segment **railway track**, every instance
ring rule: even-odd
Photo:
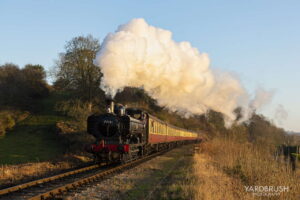
[[[3,189],[0,190],[0,199],[22,199],[21,197],[24,192],[24,194],[26,193],[31,191],[29,190],[33,190],[39,188],[44,185],[48,184],[52,184],[56,181],[63,179],[78,177],[83,176],[86,174],[92,173],[98,170],[102,167],[97,164],[96,165],[92,165],[84,167],[67,172],[52,176],[32,181],[14,186]],[[27,199],[25,194],[23,199]],[[17,197],[20,196],[20,198]]]
[[[116,166],[104,166],[94,165],[75,170],[50,177],[37,180],[15,186],[7,188],[0,190],[0,200],[8,200],[15,199],[13,200],[26,199],[34,200],[49,199],[55,199],[55,197],[63,195],[65,193],[81,187],[88,184],[98,181],[100,181],[109,175],[111,175],[136,166],[144,162],[162,154],[170,150],[168,149],[142,158],[128,163]]]

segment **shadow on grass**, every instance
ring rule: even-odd
[[[60,155],[62,155],[65,150],[63,143],[59,139],[55,132],[55,123],[51,122],[53,123],[42,121],[45,123],[36,123],[40,120],[30,119],[17,126],[4,137],[0,139],[0,164],[18,164],[28,162],[36,162],[48,160],[55,158]]]
[[[68,94],[56,92],[52,92],[48,97],[34,104],[34,110],[29,117],[19,123],[11,130],[6,133],[6,135],[0,138],[0,164],[17,164],[29,162],[35,162],[51,160],[60,156],[66,151],[66,146],[61,138],[56,133],[56,121],[68,121],[70,118],[63,115],[55,110],[56,103],[69,98]]]

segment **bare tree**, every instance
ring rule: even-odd
[[[101,72],[99,68],[92,63],[96,55],[96,52],[100,49],[99,41],[90,35],[86,36],[82,36],[76,37],[69,41],[67,43],[65,47],[66,53],[61,53],[56,65],[57,68],[56,79],[54,86],[59,89],[71,91],[74,95],[80,99],[89,103],[89,110],[91,110],[93,101],[100,91],[99,90],[101,76]]]

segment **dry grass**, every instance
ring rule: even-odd
[[[243,185],[240,181],[229,176],[227,174],[213,166],[213,162],[211,158],[207,155],[203,154],[196,154],[194,157],[195,161],[194,166],[194,173],[197,178],[195,182],[194,189],[195,193],[194,194],[196,200],[219,200],[224,199],[228,200],[233,199],[242,199],[246,200],[253,199],[251,195],[247,194],[243,189]]]
[[[85,163],[91,161],[87,157],[78,155],[69,154],[64,156],[64,161],[48,162],[44,162],[30,163],[14,165],[0,165],[0,188],[6,187],[28,181],[47,176],[53,175],[72,168],[78,167]]]
[[[58,171],[56,170],[61,170],[71,168],[70,163],[66,162],[56,163],[58,164],[53,164],[49,162],[42,162],[38,163],[31,163],[11,166],[0,166],[0,186],[3,185],[7,185],[14,184],[22,180],[28,180],[33,179],[33,178],[42,176],[48,173]]]
[[[271,147],[259,145],[255,145],[248,143],[240,143],[230,140],[220,139],[216,138],[202,145],[201,152],[203,153],[199,155],[195,155],[194,172],[197,178],[195,189],[195,199],[268,199],[296,199],[300,198],[300,191],[299,174],[292,172],[289,167],[285,165],[285,163],[276,161],[273,156]],[[244,186],[289,186],[289,192],[283,192],[278,196],[261,197],[255,196],[251,193],[246,191]]]

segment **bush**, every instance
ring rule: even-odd
[[[7,130],[8,130],[14,127],[15,123],[16,123],[12,116],[8,113],[0,113],[0,134],[1,136],[5,135],[6,131]]]
[[[27,118],[29,114],[28,112],[12,111],[0,111],[0,136],[4,136],[7,130],[9,130],[13,128],[16,124],[16,123],[21,121]]]
[[[63,101],[57,104],[56,105],[56,110],[61,112],[65,115],[70,117],[74,120],[73,122],[75,126],[79,127],[79,129],[78,131],[86,130],[86,121],[88,117],[91,113],[90,113],[88,108],[89,104],[81,101],[79,100],[70,100],[68,101]]]
[[[12,119],[14,118],[10,115],[7,115],[5,121],[5,122],[7,125],[7,129],[12,129],[15,125],[16,124],[15,119]]]
[[[5,134],[5,130],[0,121],[0,137],[4,136]]]

